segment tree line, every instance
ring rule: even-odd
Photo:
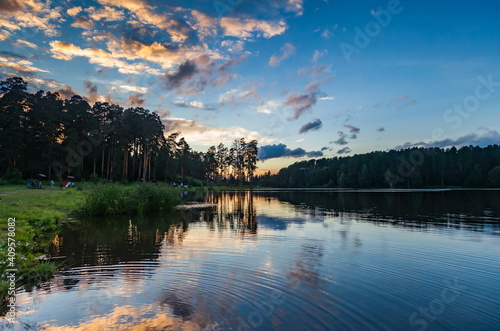
[[[500,145],[491,145],[484,148],[476,146],[466,146],[459,149],[454,147],[446,149],[440,148],[414,148],[402,150],[379,151],[353,156],[316,159],[298,162],[280,170],[274,176],[269,173],[256,177],[254,183],[258,185],[277,187],[314,187],[369,188],[410,188],[433,187],[500,187]]]
[[[257,166],[258,144],[256,140],[247,141],[243,138],[235,140],[232,145],[227,147],[222,144],[210,147],[206,153],[193,151],[186,140],[178,132],[165,136],[165,128],[158,114],[140,107],[124,108],[116,104],[105,102],[96,102],[91,106],[82,96],[76,95],[64,100],[57,92],[46,92],[41,90],[34,93],[28,92],[28,83],[19,77],[12,77],[0,82],[0,178],[7,180],[17,180],[37,177],[40,173],[57,180],[61,180],[70,176],[80,179],[119,181],[164,181],[197,184],[226,184],[252,181]]]

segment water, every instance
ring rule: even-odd
[[[1,324],[0,329],[87,330],[241,330],[245,329],[312,330],[500,330],[500,191],[352,192],[275,191],[271,192],[218,192],[192,198],[216,204],[213,209],[184,211],[160,218],[123,217],[114,219],[95,219],[68,226],[53,241],[52,256],[60,256],[68,268],[40,288],[18,293],[18,323],[14,325]]]

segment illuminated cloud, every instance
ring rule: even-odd
[[[286,23],[282,20],[267,21],[249,18],[222,17],[220,24],[226,36],[231,36],[241,38],[247,40],[253,37],[259,37],[270,38],[274,36],[283,34],[287,29]]]
[[[57,26],[62,20],[61,12],[62,8],[60,7],[50,8],[52,4],[48,1],[27,0],[25,1],[13,0],[5,0],[1,2],[0,9],[0,25],[6,29],[12,31],[27,28],[43,31],[46,36],[51,37],[59,35],[60,33]]]
[[[35,44],[24,40],[18,39],[13,43],[13,44],[18,47],[27,47],[35,49],[38,49],[38,46]]]
[[[71,25],[72,27],[81,28],[89,30],[93,28],[94,26],[94,22],[84,17],[76,17]]]
[[[120,21],[124,19],[125,17],[124,12],[108,6],[104,6],[99,9],[97,9],[94,7],[89,7],[86,11],[90,13],[89,16],[92,20],[97,21],[103,20],[106,21]]]
[[[82,7],[78,6],[77,6],[75,7],[74,7],[67,9],[66,13],[70,16],[74,16],[73,17],[77,15],[83,10]]]
[[[177,18],[174,18],[170,13],[157,13],[152,6],[148,5],[146,1],[138,0],[97,0],[101,5],[117,7],[126,9],[137,19],[142,23],[152,25],[167,32],[170,36],[172,42],[184,42],[193,32],[192,28],[185,22]]]
[[[159,75],[160,73],[159,69],[154,69],[142,63],[130,64],[113,56],[113,55],[103,50],[94,48],[89,48],[83,49],[75,45],[60,41],[53,41],[49,43],[51,47],[50,52],[54,58],[68,61],[76,57],[87,57],[90,63],[101,65],[102,67],[117,68],[120,73],[142,75],[146,73],[148,74]]]
[[[241,127],[235,127],[217,128],[206,126],[196,121],[179,118],[170,118],[162,118],[165,126],[167,134],[175,132],[180,132],[180,136],[185,137],[186,141],[188,141],[190,145],[196,145],[208,147],[217,144],[221,142],[226,145],[231,145],[235,139],[239,139],[243,137],[248,141],[254,139],[258,141],[259,145],[273,142],[274,139],[261,136],[257,131],[250,131]]]
[[[22,76],[26,73],[49,73],[49,71],[35,67],[31,61],[25,60],[20,60],[17,58],[10,56],[0,56],[0,67],[5,68],[12,70],[18,74]]]
[[[134,92],[142,94],[144,94],[148,92],[148,88],[144,87],[136,86],[125,85],[121,85],[120,88],[129,92]]]
[[[203,110],[208,110],[212,111],[217,109],[216,108],[206,105],[203,102],[199,101],[192,101],[188,102],[179,100],[178,101],[174,101],[173,104],[179,107],[186,108],[191,108]]]

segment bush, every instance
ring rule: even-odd
[[[134,186],[124,186],[120,184],[104,184],[95,186],[89,192],[84,202],[82,210],[83,214],[91,216],[102,215],[131,214],[138,213],[161,212],[171,209],[181,201],[176,190],[164,184],[158,184],[142,183]]]
[[[10,181],[21,181],[22,179],[22,174],[18,169],[14,167],[10,167],[6,172],[3,177],[5,180]]]

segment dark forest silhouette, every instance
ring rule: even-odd
[[[454,147],[448,149],[436,148],[414,148],[402,150],[380,151],[345,157],[323,158],[297,162],[280,170],[276,175],[266,174],[255,179],[260,185],[278,187],[336,187],[359,188],[410,188],[455,186],[456,187],[500,187],[500,145],[491,145],[484,148],[476,146],[468,146],[458,149]]]
[[[118,105],[105,102],[97,102],[92,106],[81,96],[75,95],[69,99],[64,99],[56,92],[28,92],[28,85],[22,78],[14,77],[0,82],[0,177],[6,180],[33,178],[39,173],[47,173],[49,178],[60,179],[71,176],[83,179],[103,179],[113,181],[180,181],[200,185],[248,183],[261,186],[284,187],[335,187],[368,188],[372,187],[409,188],[455,186],[460,187],[500,187],[500,146],[493,145],[486,147],[468,146],[460,148],[415,148],[402,150],[380,151],[346,157],[312,159],[295,163],[282,169],[277,173],[254,176],[257,166],[258,146],[256,140],[247,141],[243,138],[234,141],[232,145],[227,147],[222,144],[210,147],[206,153],[193,151],[185,139],[175,132],[165,137],[165,128],[158,114],[139,107],[125,109]]]
[[[258,149],[256,140],[247,141],[243,138],[235,140],[231,146],[227,147],[222,144],[210,147],[206,153],[193,151],[186,140],[177,132],[165,137],[165,128],[159,115],[144,108],[134,107],[125,109],[118,105],[105,102],[97,102],[92,106],[81,96],[75,95],[68,99],[64,99],[56,92],[39,91],[35,93],[28,92],[28,85],[21,77],[13,77],[0,82],[0,178],[11,181],[35,177],[40,173],[46,174],[49,178],[62,179],[71,176],[81,179],[102,179],[116,181],[178,181],[201,185],[203,179],[209,183],[220,184],[251,181],[256,169]]]

